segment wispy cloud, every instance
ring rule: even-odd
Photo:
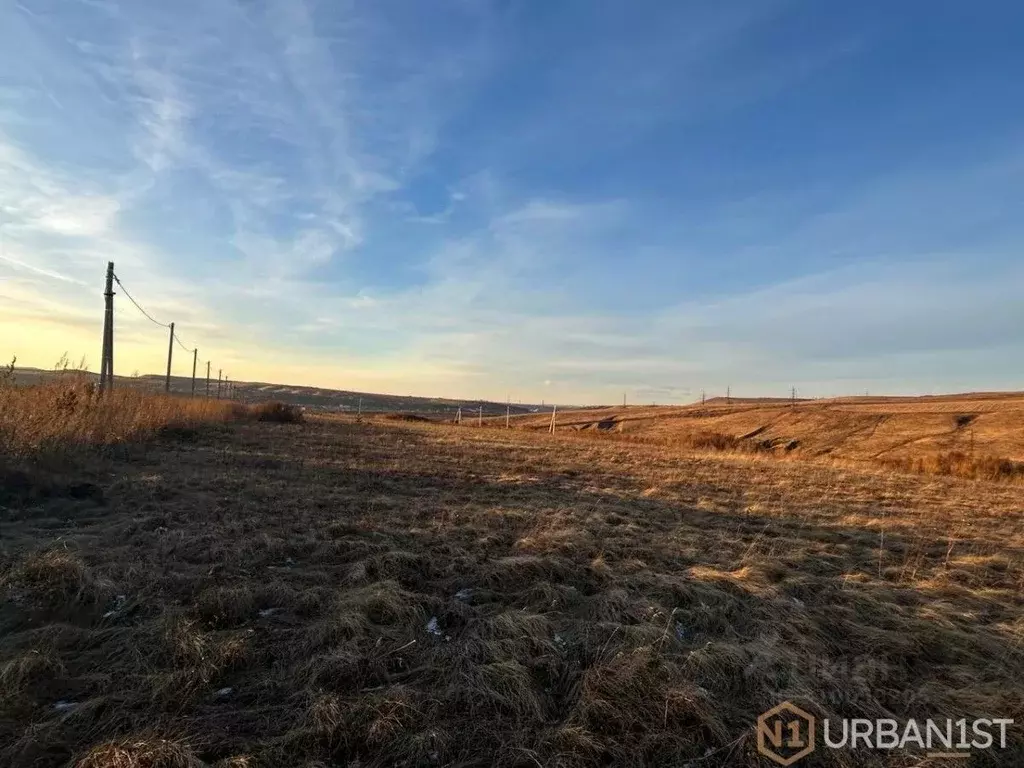
[[[576,400],[673,399],[731,386],[774,391],[797,383],[808,395],[853,389],[1010,386],[1021,373],[1004,363],[1023,352],[1012,331],[1024,321],[1011,286],[1019,283],[1021,150],[1012,143],[1014,115],[952,152],[968,127],[935,121],[898,134],[909,121],[947,113],[928,100],[938,81],[914,82],[863,119],[850,103],[870,100],[892,83],[858,79],[880,66],[886,20],[851,10],[843,24],[828,24],[811,3],[680,4],[641,14],[631,5],[576,2],[541,8],[495,2],[449,4],[307,0],[188,0],[184,3],[24,0],[0,9],[0,234],[0,347],[42,357],[98,347],[102,273],[109,259],[145,306],[240,376],[414,392]],[[120,300],[117,321],[124,365],[158,371],[165,351],[162,333]]]

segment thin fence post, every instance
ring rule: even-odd
[[[552,416],[549,431],[550,435],[555,433],[555,423],[556,419],[557,405],[553,405]]]
[[[170,386],[174,340],[174,329],[175,325],[172,321],[169,326],[170,331],[169,338],[169,343],[167,365],[167,369],[165,381],[165,392],[170,392]]]
[[[191,397],[195,398],[196,382],[196,374],[198,358],[198,348],[194,349],[193,360],[192,378],[191,387]]]

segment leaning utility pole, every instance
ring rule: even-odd
[[[104,294],[105,300],[105,307],[99,388],[101,393],[113,388],[113,300],[114,262],[108,262]]]
[[[165,392],[170,392],[170,386],[172,362],[174,340],[174,329],[175,325],[172,321],[169,326],[170,332],[167,365],[167,369],[165,381]]]
[[[552,416],[549,431],[550,435],[555,433],[555,423],[556,419],[557,405],[553,405]]]

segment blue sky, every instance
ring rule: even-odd
[[[416,394],[579,402],[679,402],[731,388],[739,395],[893,393],[1020,388],[1024,377],[1024,210],[1023,9],[1017,3],[653,2],[231,0],[13,0],[0,5],[0,347],[29,365],[49,366],[64,352],[98,367],[103,273],[109,258],[133,296],[235,378]],[[117,373],[159,372],[166,353],[166,337],[117,297]],[[189,373],[191,362],[179,353],[174,372]]]

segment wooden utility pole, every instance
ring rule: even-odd
[[[114,263],[108,261],[104,295],[105,305],[99,389],[101,393],[112,389],[113,383],[113,297]]]
[[[192,380],[191,387],[191,396],[195,398],[196,382],[196,376],[198,357],[198,348],[194,349],[193,358]]]
[[[221,399],[222,389],[222,382],[223,374],[222,369],[218,369],[218,375],[217,394],[216,396],[219,401]]]
[[[506,414],[506,429],[510,429],[510,399],[511,398],[507,399]]]
[[[482,413],[483,409],[481,404],[478,410],[478,427],[482,427]]]
[[[552,416],[549,431],[550,434],[554,434],[555,430],[555,423],[556,419],[557,405],[553,405]]]
[[[169,326],[170,331],[169,338],[169,343],[167,365],[167,369],[165,381],[165,392],[170,392],[170,386],[174,341],[174,329],[175,325],[172,321]]]
[[[362,407],[362,397],[358,397],[357,416],[357,421],[361,421]]]
[[[462,417],[462,411],[461,406],[460,406],[457,411],[455,422],[460,425],[461,425]]]
[[[210,396],[211,369],[211,362],[207,360],[206,383],[206,398],[208,399]]]
[[[627,405],[627,395],[625,391],[623,394],[623,407],[626,407]]]
[[[705,392],[703,388],[701,391],[701,401],[702,407],[705,403]]]
[[[791,390],[791,407],[795,407],[796,397],[796,389],[794,385]]]
[[[727,404],[731,404],[731,386],[730,386],[728,387],[727,388]]]

